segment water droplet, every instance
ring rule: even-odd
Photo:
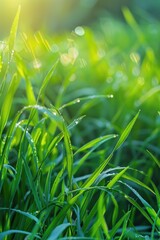
[[[75,33],[79,36],[83,36],[85,33],[84,28],[80,26],[77,26],[75,29]]]
[[[4,41],[0,41],[0,51],[3,51],[5,48],[6,47],[6,43]]]
[[[74,121],[76,125],[79,123],[78,119],[75,119]]]
[[[112,94],[106,96],[109,98],[113,98],[115,96]]]
[[[42,64],[41,63],[38,59],[35,59],[33,62],[33,66],[36,70],[37,69],[41,68]]]
[[[79,103],[80,101],[79,97],[77,100],[76,98],[76,103]]]

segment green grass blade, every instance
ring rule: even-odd
[[[89,149],[90,148],[94,147],[98,145],[99,146],[100,144],[98,143],[103,143],[108,140],[116,137],[116,135],[112,134],[108,135],[106,135],[101,137],[95,138],[97,139],[92,140],[83,146],[78,149],[74,154],[74,155],[78,153]]]
[[[57,60],[47,74],[43,81],[41,88],[40,88],[37,100],[37,104],[38,103],[40,98],[41,98],[44,93],[47,86],[56,68],[59,61],[60,60]]]
[[[20,126],[19,127],[22,131],[23,133],[24,131],[25,136],[28,141],[31,148],[31,152],[33,155],[33,160],[32,164],[33,162],[32,167],[34,168],[35,172],[38,170],[38,161],[39,163],[38,157],[37,150],[33,139],[31,135],[27,130]],[[30,154],[29,149],[27,153],[29,157]]]
[[[133,30],[137,36],[138,39],[140,43],[144,43],[145,42],[145,38],[143,33],[135,19],[131,12],[128,8],[124,7],[122,10],[124,16],[126,21],[128,24]]]
[[[48,239],[49,240],[54,240],[58,239],[59,235],[60,236],[64,230],[70,226],[72,225],[69,223],[64,223],[62,224],[61,224],[54,229]]]
[[[86,188],[91,186],[95,181],[99,175],[104,169],[110,161],[115,151],[121,146],[128,136],[132,129],[139,115],[139,112],[138,112],[135,117],[131,120],[123,132],[120,138],[114,148],[112,152],[104,162],[99,166],[87,180],[83,185],[82,188]],[[85,190],[81,190],[76,196],[71,199],[69,203],[72,204],[74,204],[78,198],[84,191]]]
[[[6,97],[5,97],[2,108],[0,114],[0,137],[1,135],[3,130],[8,120],[8,119],[10,112],[12,106],[13,100],[14,95],[18,87],[20,80],[15,73],[14,75],[9,86]]]
[[[156,225],[159,229],[160,227],[160,219],[157,215],[157,214],[150,204],[133,188],[129,185],[125,183],[123,184],[126,185],[138,198],[144,206],[146,209],[148,213],[152,218],[153,219],[157,218],[156,219]]]
[[[71,101],[63,105],[58,109],[61,110],[64,108],[69,107],[67,106],[72,106],[72,105],[80,103],[82,101],[91,100],[96,99],[109,98],[113,98],[113,95],[90,95],[92,96],[82,97],[78,98]]]
[[[141,98],[137,101],[137,105],[140,106],[141,105],[150,98],[159,92],[160,92],[160,86],[157,86],[151,89],[140,97]]]
[[[8,42],[9,48],[9,61],[11,60],[13,52],[12,54],[12,52],[14,48],[14,45],[16,37],[18,27],[19,19],[21,8],[20,6],[19,6],[15,17],[11,28],[9,39],[9,44]]]
[[[113,227],[116,223],[119,211],[119,206],[117,201],[113,194],[111,194],[111,199],[114,205],[114,208],[112,216],[112,225]]]
[[[150,217],[144,209],[144,208],[139,205],[136,200],[135,200],[131,197],[127,195],[125,195],[125,197],[127,200],[128,201],[140,211],[142,215],[146,218],[148,222],[152,225],[153,223],[152,219]]]
[[[0,240],[2,240],[7,236],[13,234],[17,234],[15,235],[20,234],[29,236],[31,233],[26,231],[20,230],[7,230],[9,231],[5,231],[1,233],[0,234]],[[37,235],[35,235],[35,238],[42,239]]]
[[[32,193],[33,193],[34,199],[38,210],[40,210],[42,208],[42,204],[37,191],[37,187],[35,185],[33,177],[27,162],[27,160],[25,156],[21,156],[23,157],[24,165],[25,172],[28,180],[28,183]]]
[[[107,184],[107,188],[112,188],[115,184],[123,175],[128,169],[130,167],[127,167],[121,171],[114,176],[111,181]]]
[[[8,208],[0,208],[0,211],[5,211],[6,210],[16,212],[20,214],[29,218],[37,223],[38,221],[39,223],[39,219],[35,216],[28,212],[24,212],[24,211],[18,209]]]
[[[157,164],[160,169],[160,162],[148,149],[147,152],[155,163]]]
[[[52,232],[56,227],[57,226],[62,222],[63,222],[66,216],[66,214],[69,210],[70,209],[70,205],[66,205],[60,212],[53,220],[48,226],[43,235],[42,240],[44,240],[48,239],[48,238],[51,234]]]
[[[82,158],[78,160],[78,162],[74,168],[73,171],[74,175],[75,174],[81,166],[82,168],[85,161],[93,151],[95,151],[99,146],[107,141],[116,137],[116,135],[112,134],[111,135],[107,135],[96,139],[91,141],[91,142],[88,143],[83,146],[78,150],[74,153],[76,154],[80,152],[89,149],[87,148],[91,148],[91,149],[87,151],[87,152]]]
[[[107,239],[111,239],[110,238],[109,230],[105,219],[104,213],[105,215],[106,209],[105,196],[104,191],[100,196],[98,203],[98,218],[100,221],[100,225],[101,223],[102,228]]]
[[[114,149],[114,151],[118,149],[123,143],[126,139],[131,131],[139,115],[140,111],[136,114],[136,115],[130,122],[125,129],[121,135]]]
[[[60,185],[61,178],[63,174],[65,169],[65,164],[64,166],[58,173],[51,188],[50,197],[52,200],[55,196],[55,192],[56,193],[59,183]]]
[[[123,215],[120,219],[115,225],[109,233],[111,238],[112,239],[115,235],[117,231],[120,227],[128,218],[130,214],[130,211],[128,211],[125,215],[124,213],[124,217]]]
[[[143,188],[147,189],[149,191],[153,194],[154,194],[154,192],[151,188],[141,181],[136,178],[131,176],[132,175],[127,174],[129,175],[125,174],[121,177],[128,180],[129,180],[138,185],[142,187]]]
[[[90,187],[95,181],[99,175],[104,169],[111,159],[113,155],[113,153],[111,153],[105,161],[99,166],[87,180],[83,185],[82,188],[82,190],[75,196],[69,201],[69,205],[70,203],[71,205],[75,203],[80,195],[86,190],[83,189]]]

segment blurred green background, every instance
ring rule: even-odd
[[[73,29],[78,25],[89,25],[97,21],[101,17],[111,15],[115,18],[120,18],[123,20],[122,12],[121,10],[125,5],[133,12],[134,16],[138,19],[144,20],[149,17],[150,18],[155,18],[159,19],[160,15],[160,1],[158,0],[150,1],[152,0],[131,0],[133,1],[123,0],[119,1],[119,0],[112,1],[106,0],[0,0],[0,37],[8,36],[9,30],[17,9],[17,5],[21,4],[21,19],[20,24],[23,30],[32,30],[30,31],[44,30],[51,33],[55,32],[59,32]]]

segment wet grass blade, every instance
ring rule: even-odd
[[[82,101],[92,100],[96,99],[109,98],[113,98],[113,95],[90,95],[92,96],[82,97],[78,98],[71,101],[63,105],[58,109],[61,110],[65,108],[73,105],[76,104],[80,103]]]
[[[107,135],[97,138],[93,140],[92,140],[81,147],[73,154],[75,155],[80,152],[82,152],[88,150],[88,149],[94,147],[95,149],[95,146],[98,146],[108,140],[116,137],[118,135],[110,134],[112,135]]]
[[[24,212],[24,211],[18,209],[6,208],[0,208],[0,211],[5,211],[6,210],[15,212],[27,217],[28,218],[29,218],[34,221],[37,222],[39,222],[39,219],[35,216],[28,212]]]
[[[111,181],[107,184],[107,188],[112,188],[116,183],[123,175],[129,168],[130,167],[127,167],[125,168],[114,176]]]

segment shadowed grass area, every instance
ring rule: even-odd
[[[73,32],[51,37],[40,32],[30,35],[26,33],[17,33],[19,10],[13,23],[9,39],[0,43],[0,169],[0,239],[121,239],[158,239],[160,227],[159,159],[160,153],[159,147],[160,141],[160,100],[158,40],[160,36],[159,25],[156,21],[139,26],[128,9],[123,9],[126,23],[122,23],[111,19],[101,19],[93,29],[78,27]]]

